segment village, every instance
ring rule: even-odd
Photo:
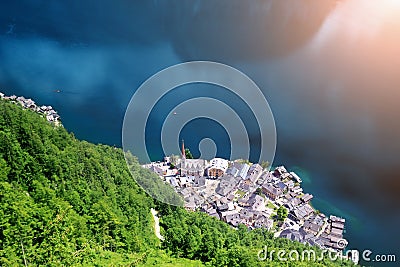
[[[302,180],[296,173],[288,171],[283,165],[272,169],[264,168],[259,164],[254,164],[241,160],[230,161],[220,158],[214,158],[209,161],[202,159],[192,159],[186,158],[184,144],[182,144],[182,156],[166,156],[163,161],[149,163],[142,166],[155,173],[162,179],[173,187],[184,199],[184,205],[187,210],[204,212],[235,227],[241,224],[245,225],[250,229],[263,227],[274,233],[274,237],[280,237],[334,251],[342,251],[348,243],[343,237],[345,230],[345,219],[333,215],[327,216],[314,208],[311,204],[314,195],[304,192],[301,186]]]
[[[11,96],[7,96],[0,92],[0,99],[11,101],[11,102],[20,104],[23,108],[28,109],[29,109],[40,114],[44,116],[48,122],[54,123],[54,125],[59,126],[61,125],[60,117],[56,111],[50,106],[44,106],[46,105],[38,106],[32,99],[28,99],[22,96],[16,97],[18,96],[13,95]]]
[[[342,251],[348,243],[343,237],[345,230],[345,219],[333,215],[327,216],[314,208],[311,204],[314,195],[304,192],[301,186],[302,180],[296,173],[288,171],[283,165],[270,169],[268,167],[264,168],[258,163],[253,164],[244,160],[231,161],[220,158],[215,158],[210,160],[186,158],[184,144],[182,144],[181,156],[166,156],[163,161],[153,162],[141,166],[157,174],[164,181],[172,186],[184,199],[184,205],[187,210],[204,212],[235,227],[241,224],[245,225],[250,229],[263,227],[274,233],[274,237],[282,237],[321,248],[336,251]],[[40,113],[48,121],[57,126],[61,126],[60,117],[51,106],[39,106],[31,99],[27,99],[22,96],[6,96],[0,92],[0,98],[19,104],[24,108]]]

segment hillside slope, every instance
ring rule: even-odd
[[[256,253],[266,245],[276,248],[305,250],[305,245],[281,239],[273,239],[269,232],[263,230],[249,231],[244,227],[234,230],[226,224],[202,213],[185,211],[184,209],[157,203],[138,186],[134,179],[145,179],[154,180],[155,175],[140,167],[133,158],[130,167],[133,171],[133,177],[129,172],[121,149],[103,145],[95,145],[84,141],[80,141],[62,127],[55,127],[37,114],[7,101],[0,100],[0,266],[133,266],[203,266],[202,262],[209,266],[287,266],[287,262],[279,262],[278,260],[259,262]],[[151,208],[158,209],[160,217],[161,233],[166,239],[161,245],[154,233],[154,222],[150,212]],[[289,266],[351,266],[348,262],[333,263],[326,260],[320,262],[288,262]]]

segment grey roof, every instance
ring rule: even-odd
[[[239,180],[236,178],[232,176],[228,175],[224,175],[221,179],[221,180],[216,190],[217,193],[223,196],[227,196],[236,186],[237,185]]]
[[[284,229],[279,236],[280,237],[286,238],[291,240],[294,241],[303,242],[304,238],[304,237],[303,233],[300,232],[295,230],[289,229]]]
[[[251,180],[253,183],[261,176],[263,168],[258,164],[255,164],[251,165],[247,173],[247,174],[246,178]]]
[[[313,195],[306,193],[308,194],[303,195],[301,198],[302,201],[306,203],[313,199]]]
[[[308,204],[304,204],[304,205],[298,207],[290,213],[293,213],[296,218],[302,220],[300,219],[304,219],[310,215],[314,211],[312,207]]]
[[[264,189],[269,192],[277,196],[281,195],[282,194],[282,190],[270,184],[267,183],[262,186],[263,188]]]
[[[206,178],[203,176],[195,176],[194,182],[193,186],[198,187],[200,187],[205,186],[206,182]]]
[[[286,184],[282,183],[284,182],[280,182],[276,185],[282,190],[286,188]]]
[[[333,228],[342,229],[344,229],[344,224],[335,222],[332,222],[331,224]]]

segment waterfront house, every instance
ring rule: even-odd
[[[278,166],[278,168],[277,166],[273,172],[274,176],[277,177],[281,177],[282,174],[287,173],[287,171],[285,167],[283,166]]]
[[[302,183],[302,179],[294,172],[290,172],[291,176],[294,180],[294,181],[298,183]]]
[[[313,195],[306,193],[308,194],[303,195],[301,198],[301,200],[305,203],[307,203],[313,199]]]

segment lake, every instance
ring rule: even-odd
[[[246,74],[258,85],[268,102],[275,118],[277,134],[277,147],[274,165],[284,165],[297,172],[304,180],[305,190],[315,196],[313,206],[328,214],[333,213],[347,218],[347,235],[351,247],[359,249],[372,249],[374,253],[399,254],[398,244],[400,217],[399,209],[400,187],[398,168],[400,125],[398,118],[399,110],[400,84],[398,48],[400,44],[399,20],[400,7],[388,0],[376,2],[349,0],[337,5],[335,1],[271,1],[256,1],[251,5],[238,1],[221,1],[217,3],[194,1],[145,1],[139,4],[126,1],[99,5],[94,1],[73,1],[66,3],[53,3],[46,6],[30,1],[6,4],[0,11],[0,90],[9,95],[14,94],[33,98],[37,103],[51,105],[59,112],[65,127],[79,138],[93,142],[121,146],[121,130],[125,110],[136,89],[149,77],[168,66],[192,60],[212,60],[233,66]],[[149,120],[147,149],[154,160],[162,157],[159,132],[167,114],[178,104],[190,98],[204,96],[216,98],[233,107],[247,124],[254,159],[260,146],[250,111],[236,99],[215,86],[193,84],[185,86],[165,96],[156,107]],[[199,156],[198,143],[204,138],[212,138],[217,145],[217,156],[226,157],[230,154],[230,143],[222,126],[210,120],[200,119],[189,122],[181,131],[179,139],[183,139],[195,156]]]

